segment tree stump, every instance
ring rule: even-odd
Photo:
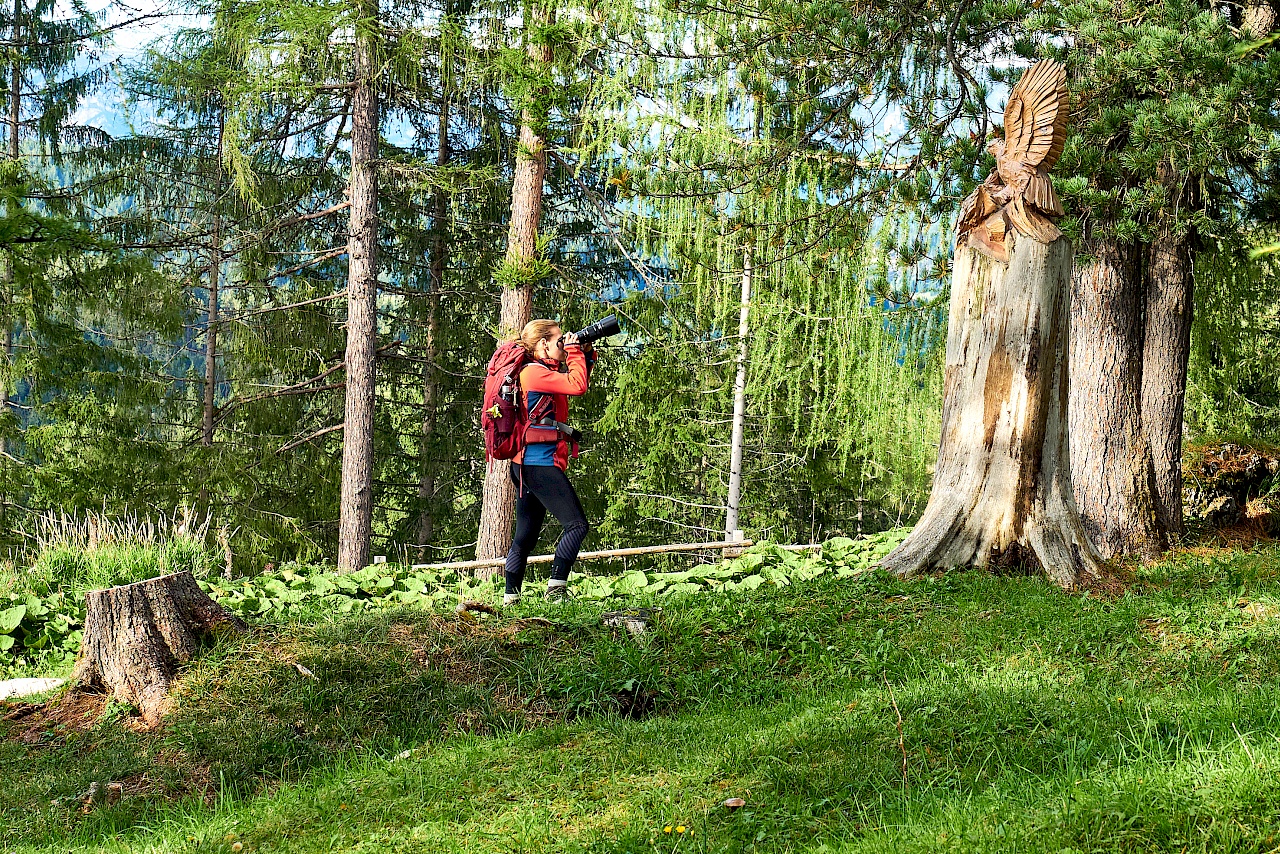
[[[86,596],[86,615],[81,649],[72,679],[76,687],[111,694],[114,699],[138,708],[147,726],[155,726],[170,706],[169,693],[179,667],[191,659],[204,639],[220,631],[243,632],[248,626],[202,592],[189,570],[131,584],[89,592]]]
[[[936,569],[1023,565],[1070,590],[1086,575],[1097,575],[1101,560],[1082,528],[1073,493],[1067,428],[1069,308],[1073,253],[1070,241],[1061,237],[1046,244],[1010,229],[1005,236],[1007,264],[963,241],[956,249],[947,341],[941,445],[930,499],[924,514],[908,538],[880,564],[901,578]]]

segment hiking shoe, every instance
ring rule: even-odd
[[[568,601],[574,597],[569,593],[567,585],[558,586],[547,588],[543,594],[544,601],[551,603],[562,603]]]

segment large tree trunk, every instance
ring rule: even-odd
[[[428,453],[436,429],[438,377],[435,365],[438,348],[438,312],[448,257],[448,197],[443,188],[438,187],[433,194],[433,227],[434,233],[430,266],[430,293],[427,307],[425,360],[423,364],[423,406],[421,471],[418,494],[421,507],[415,532],[419,558],[425,556],[425,549],[434,535],[434,504],[436,461]],[[437,166],[443,169],[449,161],[449,100],[447,94],[441,98],[438,137]]]
[[[1178,537],[1183,531],[1182,485],[1182,451],[1183,421],[1193,307],[1193,266],[1189,237],[1175,235],[1170,222],[1164,221],[1150,246],[1146,275],[1146,302],[1142,373],[1142,426],[1152,453],[1156,488],[1156,511],[1160,524],[1169,535]]]
[[[82,644],[72,679],[82,689],[110,693],[116,700],[138,708],[147,726],[155,726],[170,706],[169,691],[181,665],[191,660],[203,640],[219,631],[243,632],[248,627],[202,592],[190,572],[186,571],[86,594],[86,612]]]
[[[967,245],[957,246],[948,330],[941,443],[931,496],[925,512],[908,538],[881,565],[902,578],[937,569],[1018,565],[1041,572],[1067,590],[1098,571],[1099,560],[1080,522],[1073,495],[1067,423],[1069,310],[1072,257],[1071,243],[1063,237],[1048,245],[1010,231],[1004,239],[1010,260],[1005,264]]]
[[[356,43],[356,78],[352,104],[351,167],[348,261],[348,302],[345,363],[346,372],[344,438],[340,508],[338,571],[355,571],[369,564],[371,544],[375,393],[376,388],[378,180],[377,167],[380,115],[376,76],[376,45],[373,33],[359,30]],[[377,2],[367,4],[367,18],[372,21],[378,18]]]
[[[1091,541],[1105,558],[1133,555],[1155,558],[1167,548],[1167,532],[1159,517],[1156,478],[1152,455],[1142,424],[1143,310],[1144,297],[1138,247],[1108,237],[1093,242],[1093,258],[1075,275],[1071,317],[1071,378],[1069,419],[1072,442],[1072,475],[1077,503]]]
[[[514,337],[532,318],[533,282],[529,274],[537,257],[538,230],[543,209],[543,195],[547,166],[545,127],[546,111],[526,108],[523,112],[513,180],[511,217],[505,265],[519,284],[504,287],[501,300],[500,338]],[[490,560],[504,556],[510,548],[514,518],[515,489],[509,478],[509,465],[504,461],[494,461],[486,470],[476,560]],[[553,60],[552,46],[529,39],[527,51],[534,66],[548,67]],[[539,5],[534,26],[544,26],[554,23],[554,13]],[[496,569],[478,571],[480,577],[495,575]]]

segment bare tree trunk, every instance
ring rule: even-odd
[[[1094,242],[1093,257],[1074,277],[1071,323],[1071,361],[1070,430],[1072,438],[1072,475],[1077,503],[1091,541],[1105,558],[1128,555],[1157,556],[1167,548],[1167,534],[1158,514],[1156,478],[1151,449],[1142,426],[1143,292],[1138,248],[1105,237]]]
[[[725,525],[726,541],[738,538],[741,491],[746,395],[746,380],[749,326],[749,314],[753,274],[753,246],[749,243],[744,247],[741,287],[739,327],[739,338],[734,389],[734,404],[731,434],[731,455]]]
[[[957,246],[948,330],[942,434],[935,477],[928,506],[911,534],[881,565],[900,577],[951,567],[1022,566],[1037,570],[1067,590],[1098,571],[1099,559],[1088,540],[1076,509],[1071,480],[1071,451],[1066,424],[1072,248],[1064,237],[1047,245],[1011,231],[1004,237],[1010,260],[1005,264],[966,245]]]
[[[3,325],[3,356],[5,363],[3,373],[0,377],[0,417],[8,418],[12,409],[11,396],[13,391],[14,341],[13,331],[16,320],[13,311],[14,260],[11,250],[4,252],[0,262],[0,285],[3,289],[3,315],[0,320]],[[10,161],[17,161],[20,157],[20,122],[22,87],[22,71],[16,46],[20,44],[22,15],[24,10],[23,0],[13,0],[11,37],[15,47],[10,79],[8,128],[8,152]],[[11,453],[10,444],[6,436],[0,439],[0,450],[7,458]],[[7,511],[7,495],[0,496],[0,521]]]
[[[523,113],[513,181],[511,218],[505,264],[517,270],[528,271],[537,256],[538,231],[543,208],[543,191],[547,171],[545,118],[527,107]],[[495,461],[486,471],[476,552],[476,560],[496,559],[506,554],[510,547],[514,517],[515,490],[509,478],[509,465],[504,461]],[[533,282],[523,275],[516,287],[504,287],[501,303],[500,334],[504,338],[517,334],[532,318]],[[554,58],[550,44],[537,44],[530,38],[527,49],[532,63],[548,67]],[[535,25],[544,26],[554,23],[554,13],[539,5]],[[478,572],[481,577],[493,576],[497,571]]]
[[[202,446],[207,448],[213,445],[215,416],[216,412],[215,401],[217,377],[217,343],[219,308],[219,280],[222,262],[221,219],[217,206],[220,202],[222,173],[221,162],[223,143],[223,123],[220,117],[216,157],[218,161],[215,170],[211,247],[208,274],[207,318],[205,352],[205,375],[202,420]]]
[[[1183,533],[1182,485],[1182,447],[1184,407],[1193,314],[1193,263],[1189,237],[1175,235],[1167,216],[1150,246],[1146,277],[1146,302],[1142,373],[1142,426],[1152,453],[1156,491],[1156,512],[1161,526],[1173,537]]]
[[[340,508],[338,571],[354,571],[369,564],[371,544],[375,398],[376,390],[378,181],[377,168],[380,116],[376,77],[376,42],[373,33],[359,31],[356,42],[356,77],[352,103],[351,168],[349,231],[349,265],[346,357],[345,419]],[[377,20],[377,2],[368,4],[366,11],[368,20]]]
[[[87,593],[83,639],[72,681],[85,690],[109,692],[116,700],[138,708],[147,726],[155,726],[170,706],[169,692],[180,665],[190,661],[203,639],[220,630],[240,633],[248,627],[202,592],[189,570],[179,573]]]
[[[428,451],[436,429],[438,380],[435,364],[437,353],[439,303],[448,261],[447,219],[448,215],[448,197],[442,188],[437,188],[433,195],[433,228],[437,234],[433,240],[430,273],[431,292],[428,298],[425,361],[423,367],[423,400],[424,408],[421,445],[422,449],[421,472],[418,495],[421,506],[415,534],[419,557],[423,557],[434,532],[434,507],[436,461],[430,457]],[[445,167],[449,159],[449,100],[447,94],[441,98],[438,137],[437,166]]]
[[[212,447],[214,438],[215,400],[217,369],[217,344],[219,301],[219,279],[221,263],[221,252],[217,242],[220,232],[220,218],[215,215],[213,227],[214,244],[211,250],[208,277],[207,316],[205,351],[205,373],[203,395],[202,428],[201,444],[204,448]]]

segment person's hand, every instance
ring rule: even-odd
[[[577,334],[572,332],[567,332],[562,337],[561,342],[562,346],[566,347],[572,345],[578,345],[579,343]]]

